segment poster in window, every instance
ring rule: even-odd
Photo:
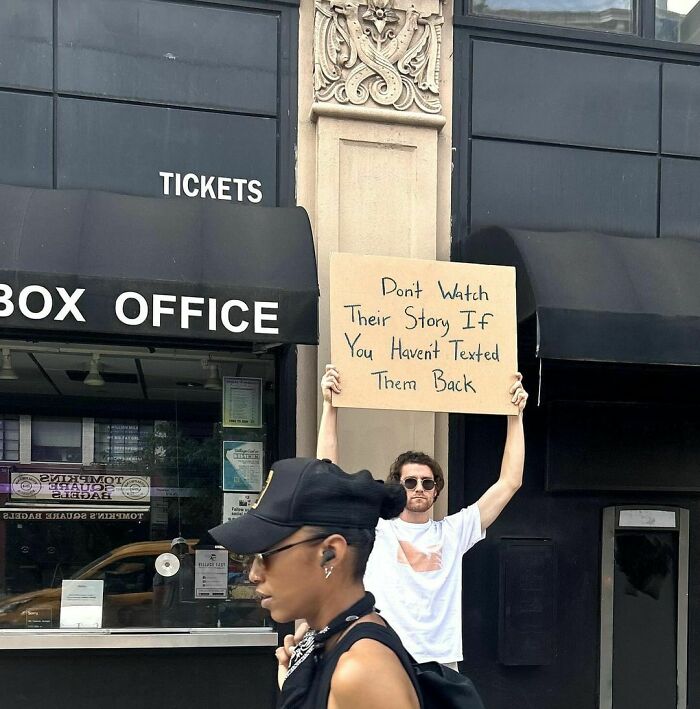
[[[251,509],[259,497],[259,493],[229,492],[224,492],[223,497],[223,505],[222,524],[234,519],[240,517]]]
[[[242,491],[259,492],[262,487],[264,451],[262,442],[252,441],[223,441],[223,469],[222,490],[227,491]]]
[[[256,378],[224,377],[222,389],[222,426],[226,428],[262,428],[262,379]]]
[[[226,598],[228,582],[228,552],[224,550],[195,550],[195,599]]]

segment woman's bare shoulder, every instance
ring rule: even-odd
[[[390,706],[394,709],[418,709],[419,703],[410,679],[399,659],[391,649],[379,641],[367,637],[357,640],[340,658],[332,677],[328,709],[355,709],[359,707],[366,709],[385,709]],[[365,622],[382,622],[369,619]]]

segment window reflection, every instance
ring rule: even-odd
[[[136,462],[153,439],[154,422],[120,419],[95,419],[95,462],[115,464],[122,462]]]
[[[694,44],[700,43],[700,4],[693,0],[656,0],[656,38],[661,40]]]
[[[17,379],[0,382],[0,418],[4,458],[0,463],[0,629],[34,630],[60,628],[62,583],[67,580],[100,582],[103,590],[102,628],[214,628],[263,626],[270,622],[261,609],[248,578],[249,559],[216,550],[206,531],[229,514],[222,486],[224,441],[254,444],[261,451],[260,472],[242,469],[242,480],[254,482],[242,492],[254,496],[259,489],[254,483],[275,457],[275,361],[273,355],[175,350],[130,350],[114,347],[100,352],[100,363],[104,384],[98,387],[84,384],[91,353],[73,345],[1,343],[12,348]],[[212,386],[212,368],[217,376],[257,380],[262,421],[254,427],[222,428],[222,386]],[[220,586],[214,595],[197,580],[197,558],[221,553]],[[155,561],[164,554],[177,556],[179,570],[171,576],[160,574]]]
[[[616,530],[614,552],[615,557],[612,628],[613,650],[612,680],[613,706],[617,709],[659,709],[676,705],[677,686],[678,570],[678,535],[674,531],[640,530]],[[640,677],[651,674],[655,680],[640,694]]]
[[[633,16],[631,0],[470,0],[470,12],[477,14],[515,20],[586,29],[590,29],[621,33],[629,33],[633,31]]]
[[[615,557],[617,566],[625,578],[624,593],[630,595],[644,594],[655,600],[659,600],[663,586],[670,577],[671,570],[674,566],[674,548],[671,541],[658,535],[635,533],[626,534],[621,532],[616,535],[615,546]]]
[[[43,418],[33,417],[31,435],[32,461],[59,462],[82,462],[82,419]]]

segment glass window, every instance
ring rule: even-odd
[[[678,534],[670,531],[620,531],[615,532],[615,561],[613,603],[613,706],[640,709],[654,709],[664,706],[671,706],[676,702],[678,680],[677,647],[678,618],[677,613],[678,587]],[[639,671],[641,667],[654,667],[654,682],[639,696]]]
[[[655,26],[656,38],[661,40],[694,44],[700,43],[700,4],[693,0],[656,0],[656,19]]]
[[[18,416],[4,416],[0,415],[0,458],[4,461],[15,461],[19,460],[19,447],[20,429]]]
[[[95,419],[95,451],[94,458],[95,462],[115,464],[120,463],[135,463],[143,456],[146,448],[153,443],[154,423],[123,419]]]
[[[563,2],[559,0],[470,0],[470,13],[515,20],[540,23],[584,29],[590,29],[621,33],[630,33],[635,30],[632,0],[578,0]]]
[[[258,192],[262,193],[261,205],[275,204],[277,158],[276,137],[279,126],[274,118],[228,114],[62,97],[57,100],[57,186],[62,189],[85,188],[148,196],[156,196],[184,194],[174,179],[165,182],[160,172],[187,174],[193,171],[200,175],[239,179],[238,183],[230,183],[229,195],[234,203],[251,204],[260,199]],[[231,135],[245,135],[245,141],[230,140]]]
[[[0,382],[0,421],[18,421],[20,416],[32,416],[32,462],[4,466],[12,484],[0,489],[0,629],[60,629],[62,582],[70,579],[102,583],[103,597],[102,628],[194,628],[260,627],[272,623],[255,598],[255,589],[248,579],[250,559],[217,549],[206,530],[244,511],[255,500],[277,451],[276,376],[275,355],[99,346],[100,384],[86,383],[85,373],[96,347],[74,344],[0,342],[11,349],[18,379]],[[176,559],[176,573],[167,576],[157,559]],[[212,589],[209,574],[212,555],[221,569]],[[207,570],[206,584],[197,566]]]
[[[222,6],[218,7],[146,0],[63,0],[58,4],[57,33],[58,90],[137,100],[210,107],[274,115],[277,110],[277,52],[278,18],[272,13],[248,12]]]
[[[82,420],[78,418],[43,418],[33,417],[32,422],[31,448],[33,461],[76,463],[82,461]]]
[[[52,0],[4,0],[0,5],[0,83],[6,86],[14,86],[26,89],[39,89],[52,90],[53,6]]]
[[[0,125],[2,129],[2,158],[0,162],[0,182],[10,184],[40,187],[52,187],[53,137],[53,102],[52,97],[6,91],[0,91]],[[4,40],[0,36],[0,45]],[[3,59],[0,52],[0,64]]]

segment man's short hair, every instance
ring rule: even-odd
[[[434,458],[422,452],[414,451],[407,451],[400,454],[391,465],[389,474],[387,478],[387,482],[400,482],[401,478],[401,472],[404,465],[413,463],[428,466],[432,472],[436,483],[436,500],[445,485],[444,475],[440,465]]]

